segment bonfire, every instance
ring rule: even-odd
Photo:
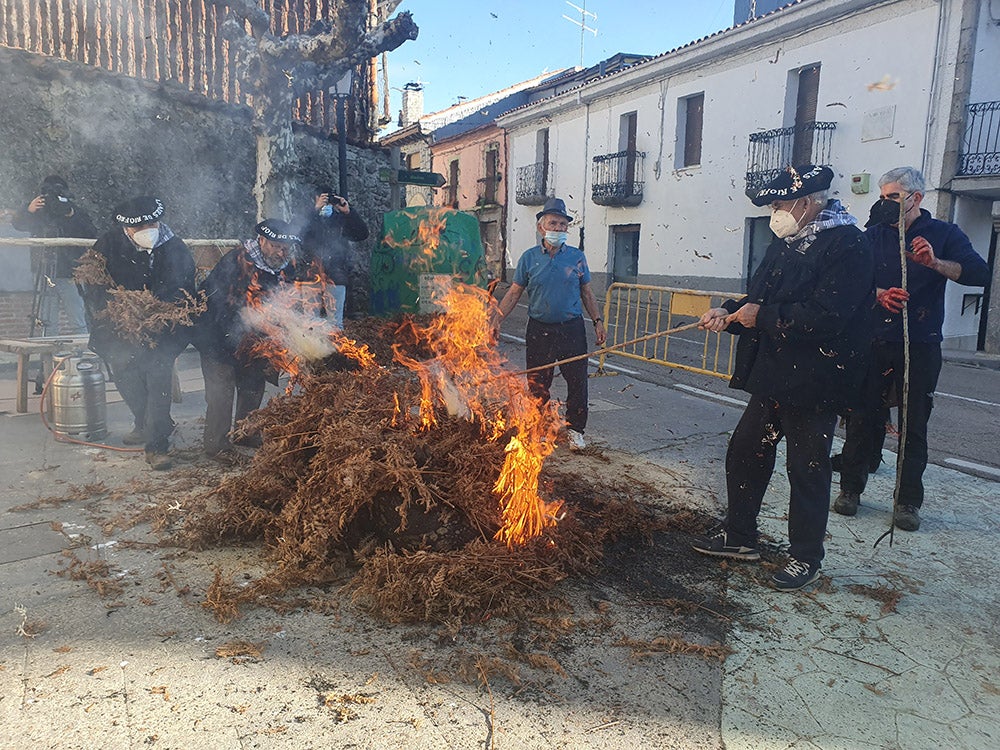
[[[183,543],[200,547],[218,542],[261,542],[274,567],[257,580],[239,585],[220,570],[205,602],[222,621],[233,618],[248,604],[272,601],[295,587],[345,582],[355,601],[391,621],[453,622],[520,610],[529,600],[547,606],[544,593],[569,574],[588,569],[599,559],[605,537],[652,526],[647,513],[610,499],[588,509],[599,522],[586,527],[556,498],[543,496],[542,466],[554,448],[563,423],[554,405],[542,406],[530,395],[526,382],[489,341],[489,318],[494,301],[484,289],[451,283],[434,292],[443,313],[366,324],[372,349],[313,321],[310,330],[326,339],[292,351],[285,340],[262,338],[255,351],[265,353],[271,341],[273,361],[296,373],[286,391],[241,425],[242,432],[263,434],[263,446],[244,473],[226,479],[215,493],[218,510],[191,520],[183,532]],[[269,304],[287,305],[290,299],[270,297],[255,303],[269,321],[296,319],[265,308]],[[333,360],[322,358],[329,348],[336,350]]]

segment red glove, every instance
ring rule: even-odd
[[[900,313],[909,297],[909,293],[903,289],[894,287],[888,289],[882,290],[877,293],[877,303],[890,312],[895,313]]]

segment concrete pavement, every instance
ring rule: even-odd
[[[4,446],[0,507],[0,748],[260,747],[483,748],[786,748],[930,750],[1000,748],[1000,567],[992,545],[1000,525],[1000,484],[932,465],[927,470],[928,497],[922,530],[871,546],[888,526],[893,476],[886,467],[873,477],[856,518],[831,517],[823,580],[811,591],[788,594],[771,591],[762,565],[729,564],[729,594],[745,612],[729,624],[728,645],[734,650],[721,667],[690,657],[661,655],[639,665],[598,641],[564,658],[572,677],[545,685],[545,691],[488,694],[470,687],[421,681],[389,655],[433,639],[430,629],[396,626],[344,615],[350,604],[317,591],[315,607],[283,617],[263,608],[223,627],[198,608],[180,573],[206,575],[217,565],[251,574],[259,562],[254,553],[188,553],[151,548],[149,530],[94,523],[85,491],[78,503],[64,500],[70,485],[128,486],[131,510],[197,482],[201,469],[194,457],[168,480],[152,475],[140,457],[56,444],[45,434],[35,413],[13,416],[13,373],[0,372],[0,440]],[[625,459],[634,471],[671,477],[687,503],[719,511],[724,503],[723,463],[726,440],[742,409],[731,400],[711,399],[621,376],[591,379],[592,414],[586,438],[613,468]],[[196,355],[188,351],[180,361],[185,400],[173,409],[180,426],[175,448],[185,457],[195,455],[203,405]],[[134,604],[110,608],[83,581],[51,573],[69,567],[60,551],[69,547],[81,561],[110,564],[111,579],[135,590]],[[763,528],[777,546],[784,540],[787,485],[780,463],[762,513]],[[218,658],[215,648],[242,641],[261,645],[265,657]],[[109,404],[109,427],[119,435],[129,429],[123,404]],[[507,342],[512,362],[523,362],[523,351]],[[656,624],[631,622],[638,631]]]

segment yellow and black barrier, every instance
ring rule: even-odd
[[[709,309],[720,306],[725,300],[741,298],[741,294],[615,282],[606,291],[603,316],[608,334],[606,349],[614,349],[600,354],[597,375],[608,375],[604,366],[608,356],[619,356],[727,379],[732,375],[736,337],[691,328],[677,333],[659,336],[651,335],[696,322]]]

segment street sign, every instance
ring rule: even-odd
[[[445,178],[442,174],[431,172],[408,170],[397,170],[397,182],[401,184],[418,185],[438,188],[443,186],[446,182]]]

